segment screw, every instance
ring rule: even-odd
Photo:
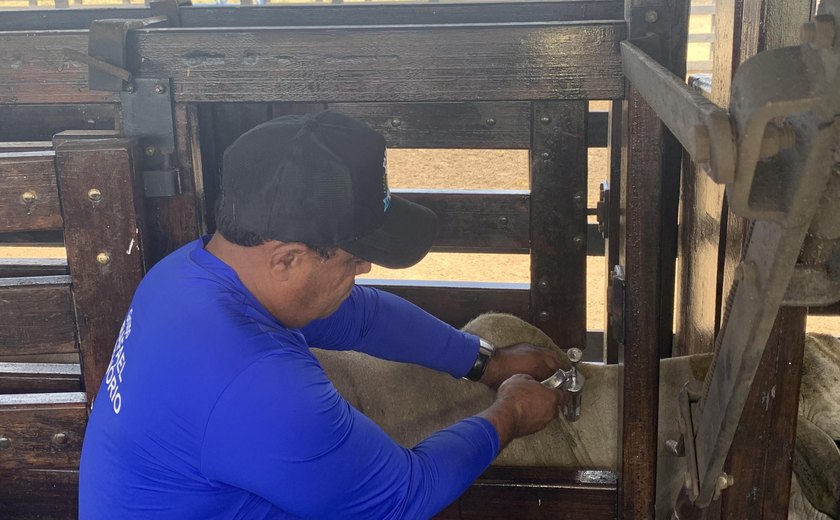
[[[541,123],[546,125],[550,123],[551,122],[551,118],[549,116],[545,115],[544,115],[540,118],[540,121]]]
[[[575,206],[579,208],[583,206],[584,201],[584,197],[583,193],[579,192],[573,195],[573,199]]]
[[[27,205],[31,204],[36,201],[38,197],[36,192],[31,190],[29,190],[24,192],[21,196],[22,201]]]
[[[548,312],[547,311],[543,311],[539,313],[538,318],[539,320],[543,322],[547,322],[549,320],[550,316]]]
[[[104,266],[109,264],[111,260],[111,258],[109,254],[105,252],[101,252],[96,255],[96,260],[100,265]]]
[[[145,155],[149,157],[154,156],[156,152],[156,148],[155,147],[150,145],[146,147],[144,151]]]
[[[9,438],[5,437],[0,437],[0,449],[6,449],[11,447],[11,441]]]
[[[582,247],[585,243],[585,239],[583,235],[581,234],[577,234],[573,239],[573,241],[576,247]]]
[[[496,120],[493,118],[491,117],[486,119],[485,124],[490,127],[494,126],[496,124]]]
[[[52,442],[55,444],[61,445],[66,443],[67,439],[67,435],[64,433],[55,433],[52,438]]]
[[[166,92],[166,86],[162,84],[156,84],[154,88],[154,91],[159,94],[162,94]]]
[[[544,291],[548,289],[549,285],[548,281],[543,279],[538,282],[538,288]]]
[[[722,473],[718,478],[717,483],[719,490],[723,490],[734,485],[734,477],[726,473]]]
[[[396,128],[401,126],[402,122],[401,118],[397,117],[393,118],[392,118],[390,122],[391,125]]]
[[[134,93],[135,89],[134,85],[132,83],[128,83],[125,88],[125,91],[128,93]]]
[[[649,10],[645,12],[644,18],[646,22],[652,24],[658,21],[658,15],[657,11],[653,10]]]
[[[510,220],[506,217],[503,216],[498,218],[498,223],[502,226],[506,226]]]
[[[93,188],[88,191],[88,196],[89,200],[95,203],[96,203],[100,202],[102,198],[102,194],[100,190],[96,188]]]
[[[548,152],[544,152],[540,155],[542,159],[547,161],[548,160],[551,158],[551,154]]]

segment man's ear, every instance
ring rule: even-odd
[[[295,269],[301,266],[309,249],[305,244],[294,242],[288,243],[276,242],[271,244],[268,251],[270,271],[272,276],[276,279],[282,281],[288,280]]]

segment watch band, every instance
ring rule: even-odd
[[[479,350],[474,363],[471,369],[464,377],[464,379],[475,381],[479,381],[485,372],[492,356],[496,348],[488,341],[482,338],[479,338]]]

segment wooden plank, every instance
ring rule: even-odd
[[[87,31],[49,31],[33,32],[0,32],[0,104],[106,103],[114,103],[118,101],[118,93],[99,91],[88,90],[87,66],[66,58],[62,49],[69,48],[87,54]]]
[[[4,482],[0,489],[0,517],[18,520],[71,520],[76,518],[78,513],[78,470],[21,470],[11,471],[0,468],[0,481]]]
[[[623,22],[567,23],[566,22],[498,25],[382,26],[318,28],[256,28],[248,30],[191,29],[139,30],[128,34],[129,66],[140,77],[172,77],[176,102],[226,101],[231,102],[286,101],[310,102],[481,101],[520,99],[608,99],[621,97],[623,86],[617,42],[625,38]],[[217,45],[222,37],[226,45]]]
[[[65,259],[46,258],[0,258],[0,278],[17,277],[52,276],[67,275],[70,274]]]
[[[484,520],[507,520],[512,518],[586,520],[613,520],[616,515],[616,474],[606,471],[573,471],[554,468],[508,468],[491,466],[457,501],[458,515],[449,518]]]
[[[61,229],[62,223],[54,165],[54,153],[50,151],[36,151],[34,152],[20,152],[0,153],[0,232],[30,231],[54,229]]]
[[[174,116],[177,165],[180,182],[180,194],[170,197],[154,197],[146,199],[145,204],[147,217],[145,223],[147,227],[148,241],[147,255],[151,265],[179,247],[196,238],[206,231],[204,183],[200,148],[198,140],[199,135],[197,110],[195,105],[175,105]],[[138,194],[142,194],[142,187],[138,187]]]
[[[51,150],[52,146],[52,141],[8,141],[6,142],[0,142],[0,154],[14,152],[37,152]]]
[[[133,142],[119,138],[85,139],[57,137],[56,159],[65,225],[65,236],[68,263],[72,277],[85,389],[91,403],[109,363],[115,342],[135,288],[145,272],[147,262],[144,256],[147,242],[143,212],[142,191],[134,174],[135,153]],[[102,199],[94,204],[88,194],[91,188],[99,189]]]
[[[586,103],[582,101],[535,103],[533,109],[531,164],[531,320],[561,346],[586,348],[586,193],[587,171],[586,128]]]
[[[82,392],[80,364],[32,363],[16,363],[0,362],[0,394],[31,393],[62,392]]]
[[[78,351],[75,330],[75,319],[69,277],[63,276],[51,276],[31,278],[0,278],[0,314],[3,318],[4,325],[0,328],[0,355],[7,356],[46,353],[69,353]]]
[[[444,23],[501,23],[508,22],[600,20],[621,19],[623,15],[622,2],[615,0],[565,0],[550,2],[503,2],[467,4],[425,3],[381,5],[368,4],[255,6],[244,9],[236,7],[208,6],[180,7],[179,12],[182,27],[221,27],[334,25],[415,24]],[[0,20],[0,31],[32,30],[87,29],[93,20],[112,18],[144,18],[152,14],[148,8],[106,8],[77,9],[65,11],[43,10],[29,10],[7,11]]]
[[[613,274],[615,266],[619,265],[619,252],[621,228],[620,215],[622,135],[623,105],[622,101],[611,101],[609,115],[609,140],[608,147],[610,151],[609,181],[610,197],[607,209],[608,215],[608,222],[607,237],[605,246],[606,254],[605,290],[606,292],[604,300],[607,304],[604,309],[605,317],[604,321],[605,329],[603,348],[603,360],[609,364],[618,364],[620,332],[616,329],[621,326],[611,314],[610,303],[610,295],[613,290]]]
[[[432,209],[438,215],[438,232],[434,244],[435,250],[442,251],[513,253],[529,253],[529,191],[431,190],[393,190],[394,194]]]
[[[0,141],[51,141],[54,135],[65,130],[106,130],[115,128],[115,106],[111,104],[37,105],[0,105]]]
[[[445,282],[403,281],[391,280],[359,279],[356,283],[373,286],[398,295],[410,301],[449,324],[459,328],[481,313],[491,311],[509,313],[526,320],[529,316],[529,293],[527,284],[509,283]]]
[[[84,392],[71,392],[69,393],[24,394],[0,395],[0,438],[7,439],[4,449],[0,449],[0,466],[5,470],[55,469],[76,469],[79,463],[82,441],[87,420],[86,401]]]
[[[530,102],[477,102],[473,103],[368,103],[360,104],[330,103],[330,108],[361,120],[385,136],[388,147],[416,148],[455,148],[522,149],[530,147]]]

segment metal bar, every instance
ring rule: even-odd
[[[709,174],[716,182],[729,184],[734,179],[735,161],[735,144],[729,114],[688,86],[678,77],[669,71],[632,43],[625,41],[620,43],[624,74],[697,163],[701,166],[705,164]]]

